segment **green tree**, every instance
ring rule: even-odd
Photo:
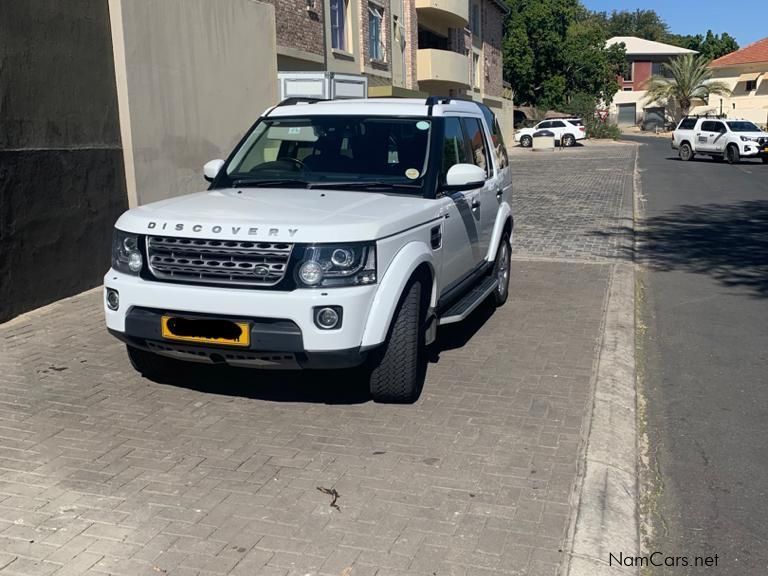
[[[727,33],[720,35],[716,35],[709,29],[705,36],[700,34],[694,35],[669,35],[667,42],[678,46],[696,51],[708,59],[713,60],[739,49],[739,46],[735,39]]]
[[[634,11],[613,11],[609,14],[605,12],[599,12],[594,15],[601,23],[608,37],[621,36],[634,36],[649,40],[662,42],[666,40],[668,33],[668,26],[654,10],[644,10],[638,9]]]
[[[666,72],[665,76],[652,76],[644,87],[648,92],[645,99],[648,103],[657,101],[664,102],[678,111],[681,116],[687,115],[696,100],[707,100],[710,95],[718,95],[727,96],[732,93],[725,83],[712,80],[712,73],[709,67],[710,60],[701,55],[685,54],[675,58],[663,65]]]
[[[624,67],[624,49],[620,46],[605,48],[606,34],[599,20],[586,11],[578,0],[507,0],[511,10],[507,23],[504,45],[504,77],[514,86],[516,103],[563,110],[575,94],[585,93],[596,99],[610,100],[618,89],[616,78]]]

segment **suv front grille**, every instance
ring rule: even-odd
[[[251,286],[274,286],[282,280],[286,273],[293,245],[288,243],[177,238],[149,236],[147,240],[147,250],[149,269],[153,276],[161,280],[184,282],[208,283]]]

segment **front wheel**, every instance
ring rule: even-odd
[[[727,147],[726,153],[726,159],[729,164],[738,164],[740,160],[740,155],[738,147],[732,144]]]
[[[532,146],[532,140],[531,136],[521,136],[520,143],[521,147],[526,148],[528,148]]]
[[[768,157],[762,157],[762,163],[764,164],[768,164]]]
[[[694,155],[693,151],[689,143],[683,143],[679,149],[679,158],[683,161],[688,161],[693,159]]]
[[[419,396],[423,382],[426,359],[424,355],[424,337],[422,327],[422,283],[418,279],[411,282],[405,291],[395,312],[387,339],[373,361],[369,382],[371,396],[375,402],[386,403],[414,403]]]
[[[494,301],[496,306],[500,307],[507,301],[509,293],[510,274],[511,264],[511,251],[509,234],[505,233],[500,242],[497,252],[493,273],[498,281],[498,285],[494,293]]]

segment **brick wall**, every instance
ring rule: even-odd
[[[486,0],[482,4],[482,24],[484,67],[484,93],[489,96],[501,97],[503,92],[503,64],[502,55],[503,21],[504,15],[494,1]]]
[[[418,37],[417,14],[415,4],[415,0],[404,0],[404,23],[406,38],[405,60],[404,64],[406,71],[406,88],[413,89],[417,89],[418,85],[417,78],[417,64]]]
[[[324,55],[324,0],[315,0],[312,10],[307,10],[307,0],[262,0],[275,6],[276,34],[278,46],[293,48],[321,56]]]

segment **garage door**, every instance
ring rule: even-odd
[[[658,129],[660,130],[664,128],[665,122],[665,109],[662,107],[654,107],[652,108],[646,108],[644,111],[643,130],[650,131]]]
[[[621,125],[636,125],[636,104],[618,104],[618,123]]]

